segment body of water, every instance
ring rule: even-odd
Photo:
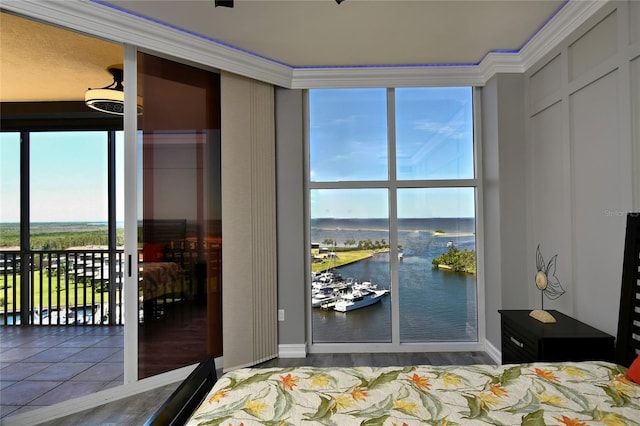
[[[416,342],[454,342],[477,341],[477,296],[475,275],[433,269],[432,260],[448,250],[448,242],[452,243],[461,250],[476,249],[475,220],[471,218],[456,219],[443,218],[439,219],[405,219],[399,221],[398,243],[402,246],[403,259],[398,265],[399,287],[377,304],[345,313],[317,308],[313,308],[313,343],[391,342],[391,297],[398,297],[400,305],[400,339],[401,343]],[[312,221],[312,242],[321,244],[325,239],[332,239],[339,245],[350,238],[354,240],[389,241],[388,220],[338,219],[319,219]],[[370,281],[381,287],[390,288],[389,253],[384,253],[337,269],[344,278],[350,277],[358,281]],[[435,230],[445,231],[441,236]]]
[[[399,264],[399,285],[378,304],[345,313],[314,308],[312,317],[313,327],[313,342],[319,343],[391,342],[391,298],[398,297],[400,305],[400,342],[460,342],[477,340],[477,305],[476,276],[433,269],[432,260],[448,250],[447,245],[450,241],[460,249],[476,249],[475,220],[471,218],[455,219],[442,218],[438,219],[399,219],[399,243],[402,247],[403,259]],[[347,239],[389,242],[388,221],[383,219],[312,219],[312,242],[321,244],[325,239],[331,239],[342,245]],[[365,260],[341,267],[339,271],[344,278],[350,277],[358,281],[370,281],[381,287],[390,288],[389,253],[382,253]],[[78,232],[107,225],[101,222],[79,223],[43,223],[33,225],[41,232]],[[18,225],[2,223],[3,232]],[[436,234],[436,230],[445,231],[442,235]]]

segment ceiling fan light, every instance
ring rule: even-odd
[[[120,115],[124,115],[124,89],[122,84],[123,76],[122,65],[112,65],[106,69],[113,77],[113,83],[103,88],[88,89],[85,93],[85,104],[92,109],[109,114]],[[142,96],[137,96],[137,113],[142,114]]]
[[[123,115],[124,111],[124,93],[125,92],[113,89],[88,89],[85,94],[85,102],[87,106],[95,110],[111,114]]]

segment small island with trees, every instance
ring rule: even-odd
[[[448,251],[433,259],[432,263],[433,267],[437,269],[458,272],[462,272],[472,274],[476,274],[476,254],[475,250],[460,250],[454,245],[450,245]]]

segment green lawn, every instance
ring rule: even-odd
[[[336,252],[337,256],[336,258],[331,258],[327,255],[321,262],[312,262],[312,272],[319,272],[352,263],[371,257],[377,253],[388,252],[388,249],[379,249],[377,250],[356,250],[340,251]],[[317,256],[324,256],[322,255],[314,254]]]
[[[45,307],[72,306],[96,303],[107,303],[109,299],[108,292],[96,291],[91,283],[77,283],[71,282],[67,283],[64,276],[49,276],[48,271],[34,271],[34,293],[33,297],[35,307]],[[13,276],[6,277],[0,277],[0,306],[4,309],[5,303],[7,312],[12,312],[19,308],[19,302],[21,294],[20,288],[21,276],[18,274],[14,283]],[[16,292],[14,301],[14,287]]]

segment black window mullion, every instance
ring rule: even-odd
[[[108,174],[108,266],[108,299],[109,325],[116,325],[116,320],[115,316],[116,310],[116,299],[117,277],[116,264],[117,256],[116,251],[117,241],[116,212],[116,133],[113,129],[108,132],[108,154],[107,158]],[[101,317],[104,317],[104,302],[101,305]]]
[[[20,134],[20,262],[21,274],[20,289],[21,293],[20,298],[20,320],[21,324],[29,324],[29,314],[31,297],[30,293],[31,281],[30,229],[30,133],[26,131],[21,131]],[[14,313],[16,305],[14,297]]]

